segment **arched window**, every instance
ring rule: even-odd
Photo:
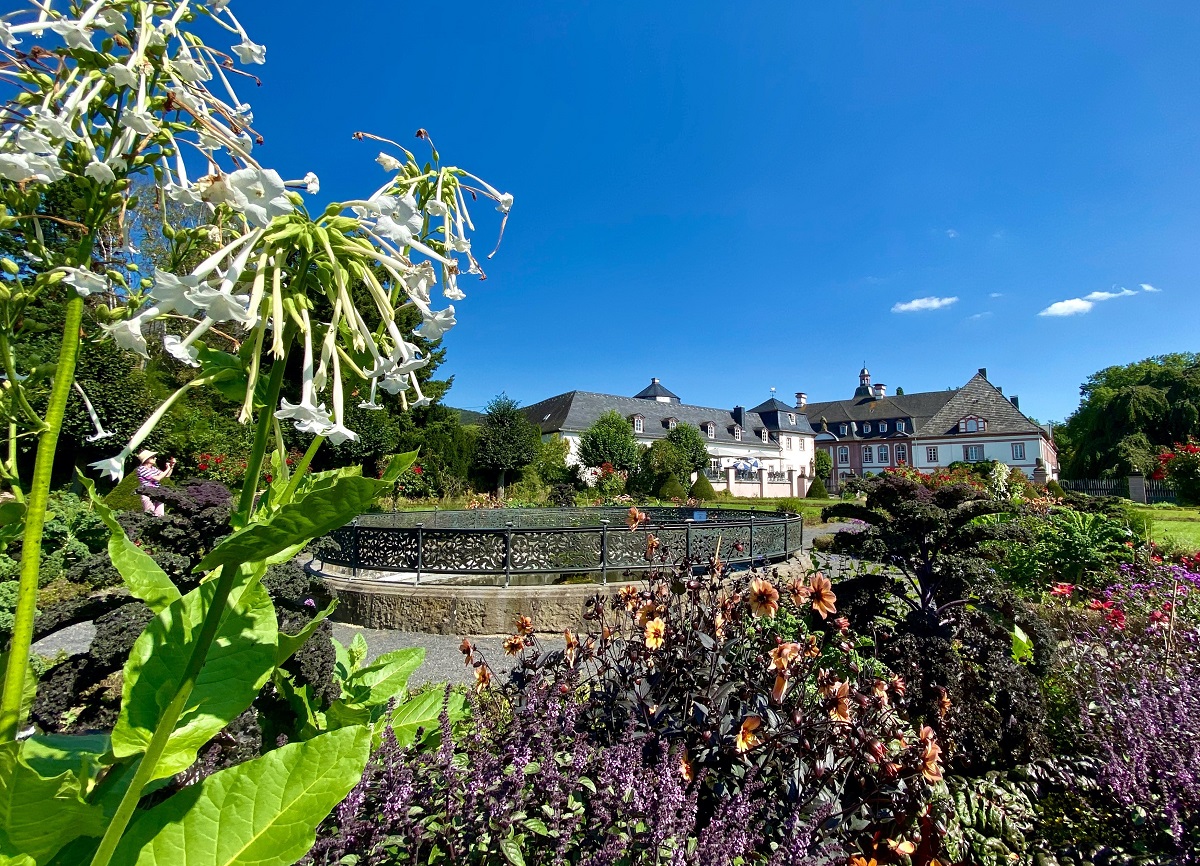
[[[713,439],[715,438],[716,429],[715,424],[710,422],[704,425],[705,430],[708,438]]]
[[[742,437],[742,429],[739,425],[735,425],[733,431],[733,436],[736,441],[741,441]]]
[[[633,416],[633,428],[635,433],[640,433],[644,432],[644,420],[642,416]]]

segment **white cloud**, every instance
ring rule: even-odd
[[[944,298],[929,296],[931,297],[918,298],[908,302],[896,303],[892,308],[893,313],[913,312],[935,310],[950,306],[959,300],[957,296]]]
[[[1003,293],[998,292],[994,292],[989,294],[989,298],[993,299],[1003,297]]]
[[[1140,288],[1145,292],[1158,293],[1163,291],[1149,284],[1144,283],[1140,284]]]
[[[967,321],[978,321],[992,316],[992,313],[989,311],[984,311],[986,312],[977,313],[967,317]]]
[[[1075,298],[1054,303],[1037,314],[1041,316],[1060,317],[1088,313],[1094,306],[1094,302],[1079,298]]]
[[[1123,287],[1120,291],[1114,292],[1096,291],[1084,296],[1084,300],[1093,302],[1109,300],[1122,297],[1132,296],[1138,293]]]
[[[955,239],[955,238],[959,237],[959,232],[951,228],[946,230],[946,236],[951,239]]]

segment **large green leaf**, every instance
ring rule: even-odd
[[[379,492],[387,485],[380,481],[358,477],[344,477],[337,480],[328,490],[314,491],[281,507],[264,522],[251,524],[226,537],[199,563],[198,570],[209,570],[225,564],[264,560],[288,548],[327,534],[370,508]]]
[[[100,809],[84,802],[80,778],[69,771],[48,778],[42,776],[29,766],[20,755],[21,744],[7,743],[0,747],[0,857],[14,858],[14,862],[22,862],[19,855],[24,855],[39,863],[46,862],[63,846],[80,836],[101,834],[104,829],[104,817]]]
[[[97,495],[92,481],[80,474],[79,479],[86,489],[94,510],[111,532],[108,549],[113,564],[120,574],[126,586],[133,595],[141,600],[157,614],[181,597],[179,590],[167,575],[147,553],[130,541],[112,511]]]
[[[163,778],[187,768],[195,761],[197,750],[246,709],[274,669],[279,631],[273,605],[262,584],[255,582],[227,607],[211,649],[173,734],[151,778]],[[216,589],[216,581],[206,582],[174,603],[152,620],[136,641],[125,666],[122,707],[112,735],[113,753],[120,758],[140,754],[147,748],[160,715],[175,694]]]
[[[80,779],[85,793],[104,767],[101,761],[110,748],[110,737],[106,734],[78,735],[54,734],[44,734],[31,737],[25,741],[22,751],[22,760],[31,768],[44,777],[56,776],[64,772],[72,772]]]
[[[464,716],[464,696],[457,692],[451,692],[448,696],[441,690],[430,690],[413,699],[399,705],[388,720],[400,747],[406,747],[413,744],[420,729],[422,742],[439,733],[439,717],[445,705],[452,723]]]
[[[372,707],[384,705],[393,698],[403,699],[409,678],[424,662],[425,648],[409,648],[382,654],[369,665],[354,672],[344,686],[348,693],[347,704],[353,706]]]
[[[315,828],[358,782],[368,759],[371,737],[370,730],[358,726],[323,734],[305,742],[289,744],[252,761],[224,769],[142,814],[130,827],[114,854],[111,866],[250,866],[288,866],[306,854],[315,839]]]

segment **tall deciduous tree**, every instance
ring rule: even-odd
[[[499,473],[497,485],[500,495],[504,496],[505,478],[507,473],[520,469],[532,462],[537,453],[540,437],[538,429],[526,419],[515,401],[505,395],[500,395],[489,402],[481,429],[476,450],[476,462],[482,467]]]
[[[705,442],[698,428],[687,424],[680,424],[670,431],[666,438],[680,453],[687,463],[689,471],[701,472],[708,466],[710,458]]]
[[[615,470],[632,471],[637,467],[639,459],[639,450],[630,422],[615,411],[609,411],[600,416],[582,435],[580,441],[579,456],[582,463],[586,466],[595,468],[609,462]]]

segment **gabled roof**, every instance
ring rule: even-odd
[[[808,404],[806,410],[810,419],[828,421],[829,429],[843,439],[863,438],[860,431],[851,427],[843,437],[837,425],[852,422],[904,420],[912,425],[912,432],[921,432],[927,422],[949,402],[957,391],[926,392],[879,398],[868,397]],[[882,438],[876,434],[869,434],[869,438]]]
[[[646,419],[643,432],[637,435],[650,439],[663,438],[670,432],[665,420],[672,417],[680,424],[689,424],[698,428],[707,422],[715,423],[716,431],[712,441],[734,443],[733,431],[737,423],[732,410],[666,402],[573,390],[521,409],[526,417],[545,434],[560,432],[583,433],[605,412],[614,411],[626,418],[638,413]],[[776,431],[773,416],[769,422],[755,411],[744,411],[741,420],[744,429],[767,427]],[[813,434],[806,420],[800,413],[795,427],[788,430],[799,434]]]
[[[962,418],[972,415],[986,419],[988,434],[1008,434],[1043,433],[1042,428],[1035,424],[1016,407],[981,374],[977,374],[965,385],[956,391],[953,396],[924,426],[921,432],[925,435],[943,435],[957,432],[958,423]]]
[[[650,385],[634,396],[637,399],[652,399],[663,397],[670,398],[679,403],[680,399],[676,394],[663,387],[657,378],[653,378]]]

